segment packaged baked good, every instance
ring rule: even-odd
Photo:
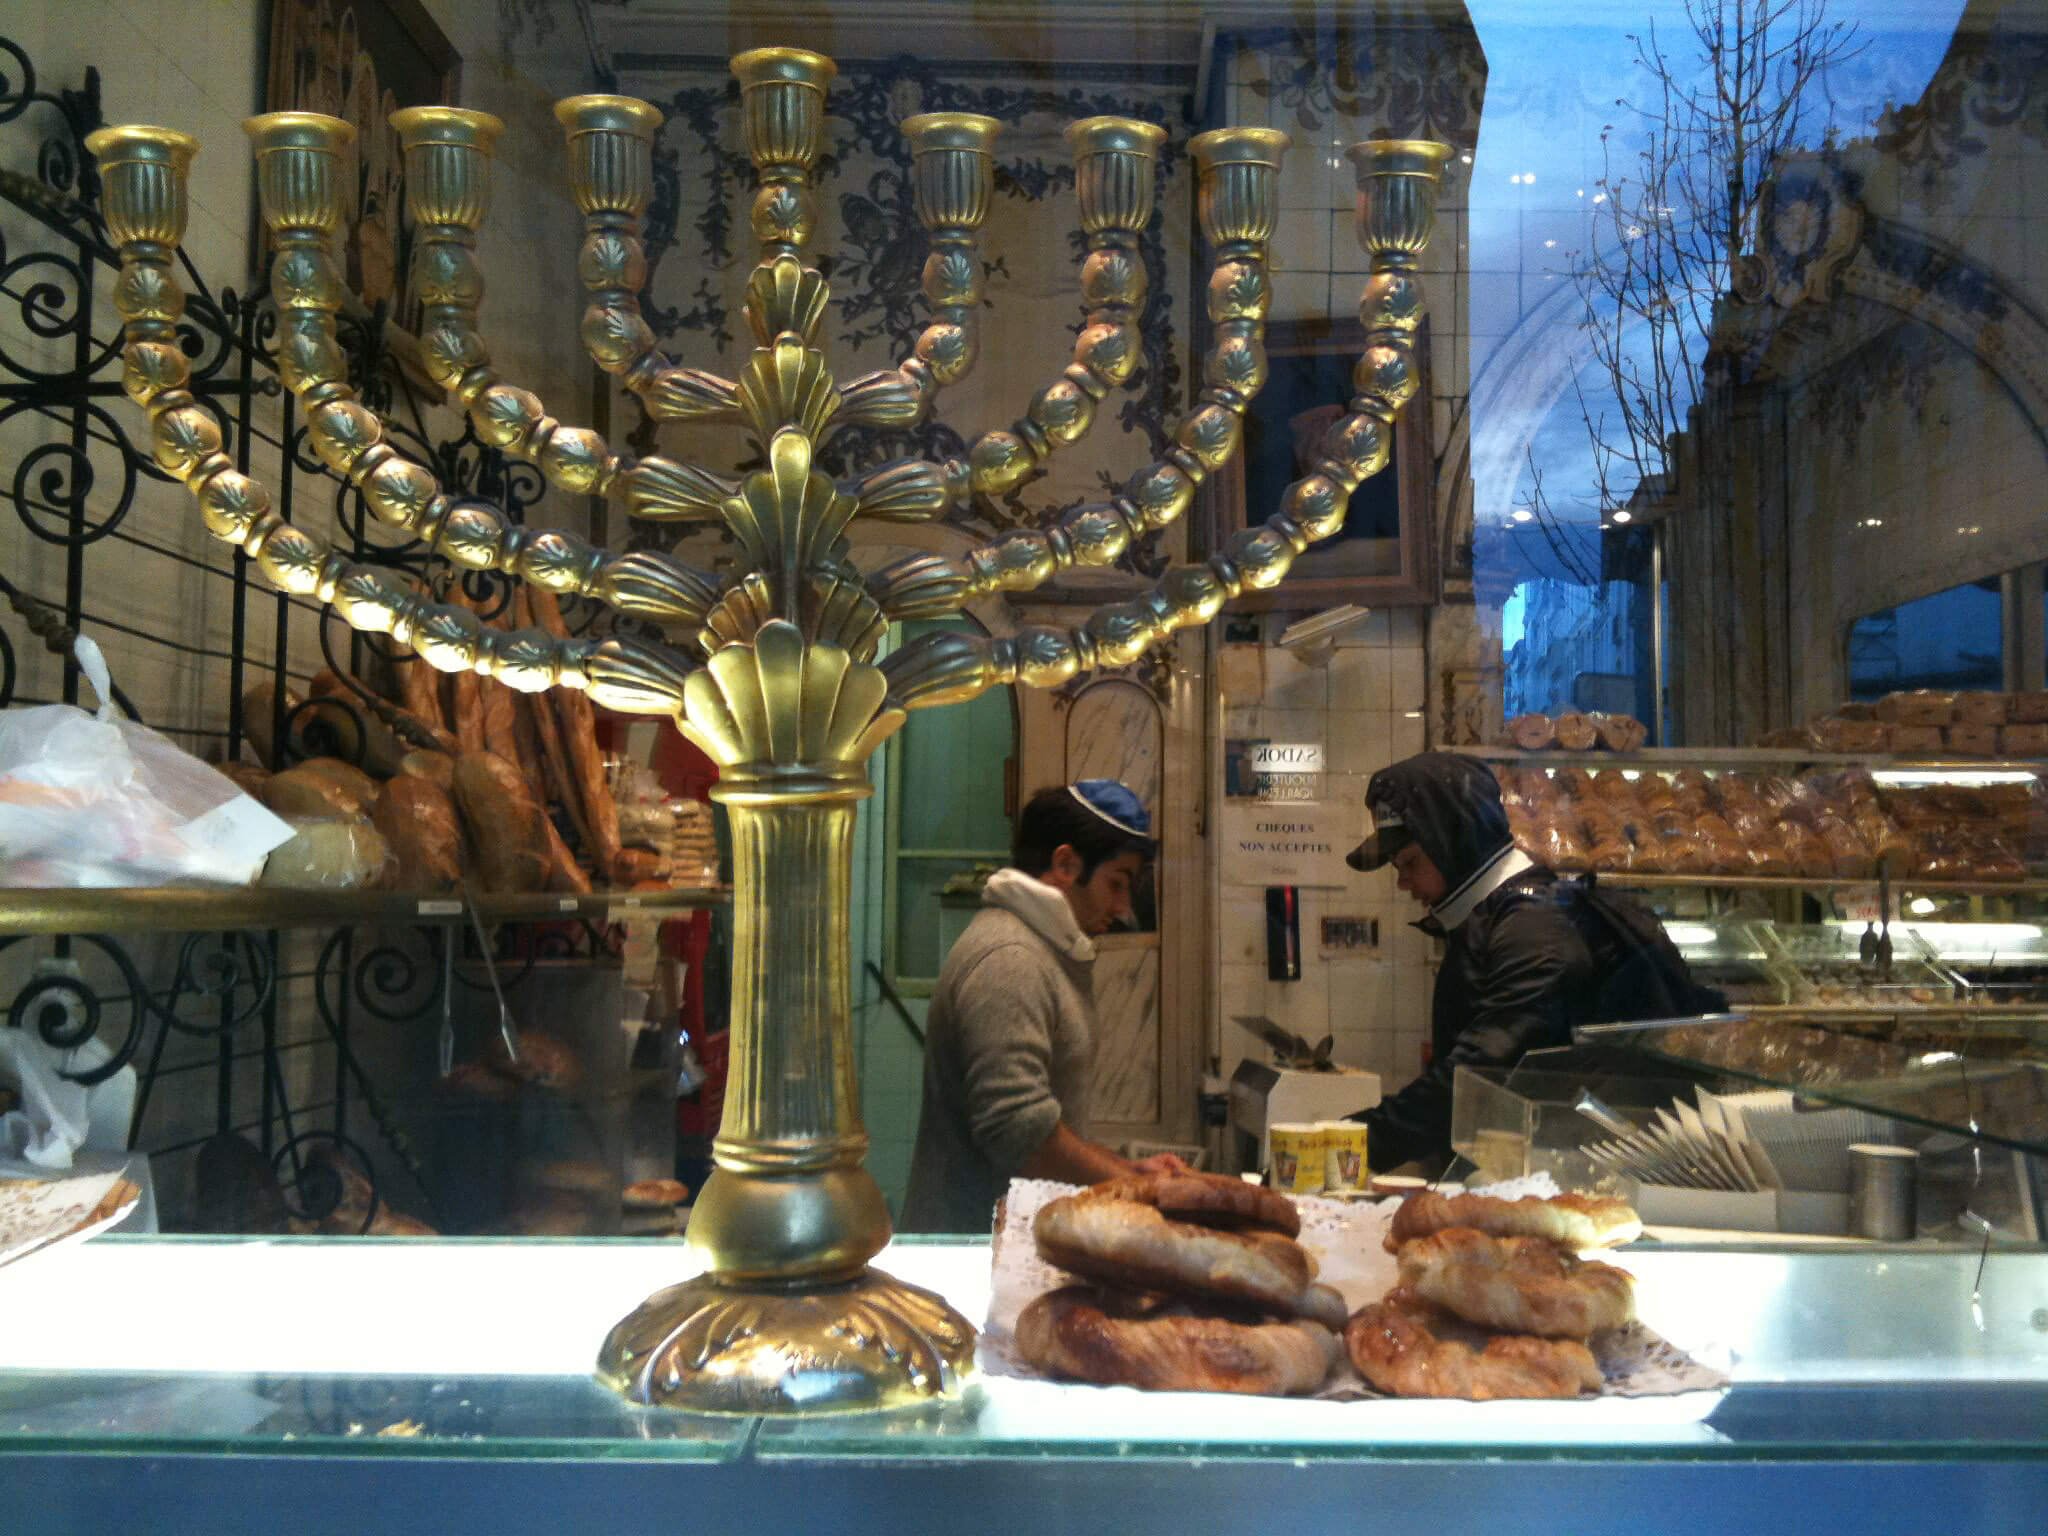
[[[1536,751],[1549,749],[1556,744],[1554,724],[1550,716],[1538,713],[1531,713],[1518,716],[1508,721],[1505,728],[1509,744],[1522,750]]]
[[[1868,844],[1848,821],[1833,813],[1823,813],[1815,819],[1814,827],[1833,862],[1833,872],[1837,877],[1860,878],[1873,874],[1874,855]]]
[[[1530,857],[1549,868],[1557,870],[1581,870],[1592,866],[1592,857],[1586,841],[1575,828],[1560,818],[1546,817],[1528,821],[1523,837],[1518,837],[1518,843]]]
[[[1593,750],[1599,743],[1598,734],[1592,721],[1586,715],[1576,712],[1565,712],[1554,717],[1554,728],[1557,748],[1569,752],[1585,752]]]
[[[1956,693],[1954,701],[1954,723],[1958,725],[1985,726],[2001,726],[2008,723],[2011,697],[2004,693],[1980,691]]]
[[[1694,814],[1704,814],[1710,812],[1716,803],[1712,781],[1700,769],[1684,768],[1677,771],[1668,782],[1672,803],[1679,808]]]
[[[1617,807],[1633,807],[1636,803],[1636,789],[1634,783],[1618,769],[1600,769],[1591,776],[1591,786],[1594,793],[1599,799]]]
[[[270,853],[257,883],[270,888],[311,890],[376,889],[386,882],[391,861],[387,842],[366,817],[310,817],[286,815],[293,828],[293,837]]]
[[[1632,752],[1641,748],[1646,740],[1646,727],[1630,715],[1594,713],[1587,717],[1593,724],[1599,746],[1607,751]]]
[[[1887,734],[1883,724],[1874,720],[1857,720],[1844,718],[1839,715],[1821,716],[1809,724],[1808,737],[1815,750],[1832,753],[1877,753],[1886,749]]]
[[[2000,729],[2000,754],[2007,757],[2048,757],[2048,723],[2030,723],[2009,723]]]
[[[1931,690],[1914,690],[1889,694],[1877,702],[1875,713],[1879,720],[1896,725],[1915,726],[1947,726],[1956,718],[1956,697],[1954,693]]]
[[[2048,724],[2048,691],[2024,691],[2008,694],[2008,724]]]
[[[1944,734],[1946,750],[1958,755],[1991,757],[1998,753],[2000,738],[2000,726],[1989,723],[1959,723],[1946,727]]]
[[[1898,723],[1888,726],[1888,750],[1894,754],[1939,754],[1945,749],[1942,727],[1935,724]]]
[[[1644,772],[1634,782],[1636,802],[1641,809],[1653,815],[1676,805],[1670,782],[1657,773]]]

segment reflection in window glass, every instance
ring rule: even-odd
[[[1850,629],[1848,658],[1851,698],[1872,701],[1890,692],[1920,688],[1998,690],[2004,686],[2000,583],[1993,579],[1956,587],[1859,618]]]

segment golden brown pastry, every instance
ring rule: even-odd
[[[1070,1285],[1033,1299],[1019,1316],[1015,1335],[1019,1351],[1034,1367],[1056,1376],[1104,1385],[1127,1385],[1149,1390],[1226,1392],[1259,1395],[1305,1395],[1318,1390],[1337,1361],[1341,1349],[1335,1333],[1312,1320],[1256,1321],[1197,1315],[1184,1306],[1153,1297],[1123,1297],[1088,1287]]]
[[[1891,724],[1913,727],[1946,726],[1955,720],[1956,694],[1929,690],[1915,690],[1890,694],[1879,700],[1875,711],[1878,719]]]
[[[1554,729],[1558,748],[1568,752],[1585,752],[1593,750],[1599,743],[1598,734],[1593,722],[1584,714],[1576,712],[1565,712],[1554,717]]]
[[[1549,1241],[1533,1237],[1496,1238],[1468,1228],[1451,1228],[1403,1244],[1398,1256],[1401,1283],[1425,1301],[1481,1326],[1542,1337],[1583,1339],[1620,1326],[1633,1318],[1633,1282],[1626,1272],[1604,1264],[1578,1260]]]
[[[1363,1378],[1378,1391],[1402,1397],[1453,1398],[1476,1400],[1569,1398],[1600,1390],[1604,1379],[1590,1351],[1579,1341],[1500,1335],[1476,1328],[1425,1303],[1404,1287],[1358,1312],[1345,1327],[1344,1340],[1348,1354]]]
[[[1133,1175],[1088,1187],[1079,1198],[1129,1200],[1149,1205],[1171,1218],[1231,1230],[1265,1229],[1291,1239],[1300,1235],[1300,1217],[1294,1202],[1275,1190],[1235,1178],[1189,1170],[1175,1173]]]
[[[1549,749],[1556,744],[1554,723],[1548,715],[1533,713],[1519,716],[1507,722],[1506,731],[1510,744],[1524,751],[1537,751]]]
[[[1294,1316],[1313,1276],[1309,1257],[1299,1244],[1273,1233],[1239,1233],[1168,1218],[1154,1207],[1134,1200],[1098,1197],[1085,1193],[1052,1200],[1038,1212],[1032,1229],[1040,1257],[1081,1277],[1117,1287],[1162,1292]]]
[[[1543,1238],[1575,1251],[1622,1246],[1642,1235],[1642,1223],[1636,1212],[1624,1200],[1571,1192],[1548,1198],[1534,1197],[1506,1200],[1481,1194],[1445,1195],[1426,1189],[1405,1200],[1393,1216],[1385,1242],[1388,1251],[1397,1252],[1403,1243],[1456,1227],[1469,1228],[1491,1236]]]
[[[1642,722],[1626,714],[1591,713],[1587,718],[1593,723],[1598,744],[1602,749],[1619,752],[1633,752],[1642,747],[1646,739],[1647,731]]]
[[[1998,725],[1987,723],[1959,723],[1946,727],[1944,744],[1951,753],[1967,756],[1995,756],[1999,749],[2000,729]]]
[[[665,1209],[681,1204],[689,1198],[690,1192],[688,1186],[673,1178],[656,1178],[637,1181],[625,1186],[621,1192],[622,1204],[626,1209],[643,1210]]]
[[[2010,695],[1998,692],[1969,691],[1957,693],[1954,697],[1954,724],[1962,726],[2004,726],[2010,718]]]

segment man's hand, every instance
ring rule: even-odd
[[[1160,1152],[1131,1163],[1134,1171],[1141,1174],[1172,1174],[1192,1171],[1185,1161],[1171,1152]]]

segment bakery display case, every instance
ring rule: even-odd
[[[1334,1402],[1135,1392],[1028,1381],[984,1369],[958,1398],[918,1412],[775,1421],[632,1408],[589,1377],[594,1346],[620,1307],[677,1274],[673,1248],[633,1241],[339,1243],[103,1239],[0,1272],[0,1303],[11,1316],[94,1316],[95,1329],[10,1329],[0,1334],[0,1450],[13,1533],[148,1526],[149,1511],[205,1499],[221,1531],[242,1531],[289,1499],[305,1532],[398,1528],[433,1507],[438,1530],[574,1528],[600,1507],[608,1531],[673,1530],[680,1511],[703,1528],[759,1528],[766,1509],[800,1509],[836,1531],[897,1533],[924,1523],[914,1511],[969,1510],[990,1530],[1113,1524],[1124,1533],[1184,1532],[1195,1507],[1203,1529],[1412,1531],[1445,1518],[1571,1533],[1638,1528],[1648,1509],[1726,1510],[1752,1533],[1813,1525],[1904,1531],[1898,1512],[1967,1508],[1973,1532],[2030,1531],[2048,1488],[2048,1335],[2038,1323],[2048,1255],[1947,1246],[1781,1250],[1641,1244],[1624,1251],[1643,1314],[1676,1345],[1725,1369],[1727,1388],[1668,1397],[1549,1403]],[[896,1240],[884,1260],[978,1320],[992,1295],[987,1240]],[[153,1327],[128,1303],[140,1289],[178,1328]]]

